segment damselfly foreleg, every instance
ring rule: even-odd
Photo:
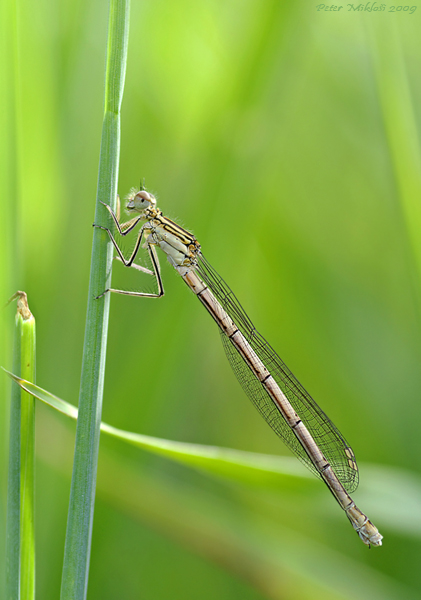
[[[117,252],[122,263],[127,267],[131,266],[138,253],[142,241],[145,225],[145,223],[139,231],[133,251],[129,259],[125,258],[123,253],[116,241],[113,234],[109,228],[94,224],[94,226],[107,232]],[[130,232],[139,222],[140,218],[137,217],[131,221],[128,229],[122,230],[122,227],[128,223],[120,225],[115,214],[109,206],[101,202],[106,207],[113,218],[119,233],[123,236]]]
[[[157,281],[158,293],[137,292],[128,290],[123,290],[111,288],[106,289],[103,293],[96,297],[97,299],[109,292],[119,293],[125,295],[141,297],[158,298],[164,296],[164,290],[160,270],[159,260],[154,245],[149,243],[146,245],[152,262],[153,272],[133,263],[137,255],[142,241],[145,225],[142,226],[138,234],[133,251],[129,259],[126,259],[121,249],[117,243],[110,229],[99,225],[93,224],[97,228],[106,231],[118,254],[118,259],[127,267],[132,267],[144,272],[154,275]],[[115,214],[109,206],[103,203],[111,214],[120,234],[125,235],[136,226],[140,219],[138,218],[131,220],[129,229],[122,230],[125,224],[120,225]]]
[[[117,228],[120,235],[124,236],[131,232],[136,225],[141,221],[141,217],[136,217],[124,223],[120,223],[119,221],[120,205],[120,201],[118,196],[117,199],[117,216],[113,211],[109,205],[103,202],[101,202],[110,214]]]

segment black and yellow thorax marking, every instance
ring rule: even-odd
[[[149,220],[150,229],[154,232],[156,236],[183,254],[190,259],[195,259],[200,250],[200,244],[192,233],[183,228],[169,218],[165,217],[159,209],[151,208],[147,212],[147,217]],[[165,245],[158,243],[165,252]]]

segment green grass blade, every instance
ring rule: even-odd
[[[21,390],[16,386],[12,386],[11,393],[10,425],[9,440],[9,463],[7,509],[6,538],[6,596],[7,600],[19,599],[20,581],[20,443],[21,403]],[[13,356],[13,368],[20,373],[21,361],[21,318],[18,313],[16,323]]]
[[[99,300],[94,299],[110,286],[112,250],[105,232],[94,228],[88,303],[79,403],[79,417],[77,427],[73,470],[68,517],[61,591],[61,600],[80,600],[85,598],[87,589],[97,467],[97,462],[102,405],[109,309],[109,299],[108,295]],[[102,224],[106,216],[101,200],[115,208],[120,144],[120,113],[126,65],[129,16],[129,0],[111,0],[110,5],[106,67],[105,108],[102,133],[95,223]]]
[[[20,259],[21,247],[17,242],[17,223],[19,210],[18,179],[18,147],[16,99],[18,87],[17,37],[17,4],[10,0],[6,0],[0,3],[0,54],[1,58],[0,79],[0,95],[1,99],[0,124],[0,186],[2,233],[0,237],[0,290],[9,295],[16,289],[20,271]],[[14,481],[13,468],[21,468],[15,462],[16,452],[9,438],[9,426],[13,433],[15,420],[20,418],[20,409],[13,396],[21,396],[18,390],[12,390],[12,404],[9,405],[9,388],[3,380],[0,390],[0,540],[8,539],[7,544],[1,543],[0,551],[0,597],[16,597],[15,592],[10,596],[10,577],[7,585],[8,591],[6,596],[6,571],[11,575],[9,568],[14,564],[10,562],[11,555],[6,556],[6,548],[15,536],[9,539],[11,523],[6,521],[14,503],[12,491],[19,493],[18,489],[12,484],[11,490],[6,483],[9,477],[9,484]],[[13,339],[15,335],[9,312],[3,309],[0,313],[0,360],[2,364],[10,364]],[[7,296],[3,296],[0,304],[4,304]],[[15,436],[14,442],[18,442],[19,438]]]
[[[100,431],[147,451],[220,478],[249,485],[261,489],[275,490],[308,489],[318,485],[318,481],[295,458],[272,456],[218,447],[167,440],[122,430],[102,422]],[[365,505],[371,505],[370,512],[377,512],[380,519],[395,531],[403,535],[417,538],[421,537],[421,521],[419,517],[421,509],[421,480],[411,472],[385,466],[373,465],[364,465],[365,477],[360,489]],[[77,419],[78,411],[76,407],[34,384],[26,381],[4,369],[7,374],[20,386],[38,399],[73,419]],[[396,518],[396,509],[399,505],[399,518]]]
[[[35,486],[35,398],[29,393],[23,391],[21,399],[21,486],[20,490],[21,508],[21,578],[21,600],[33,600],[35,596],[35,543],[34,520]],[[35,359],[36,353],[35,320],[26,304],[21,319],[21,375],[30,381],[35,381]],[[26,302],[26,293],[24,298]]]
[[[317,482],[313,475],[294,458],[290,457],[279,457],[212,446],[168,440],[122,430],[101,422],[101,431],[107,434],[145,450],[191,467],[225,478],[263,488],[278,489],[287,485],[311,485]],[[77,408],[38,386],[22,379],[5,370],[8,375],[19,385],[40,400],[73,419],[77,419],[78,414]]]
[[[35,596],[35,550],[34,527],[35,469],[35,399],[30,392],[13,386],[12,391],[9,462],[8,513],[7,542],[7,599],[33,600]],[[22,375],[31,381],[35,380],[35,320],[29,309],[26,294],[18,291],[9,301],[17,299],[18,310],[16,317],[15,341],[13,362],[15,367]]]

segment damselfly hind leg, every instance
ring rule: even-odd
[[[135,263],[134,262],[131,266],[131,268],[133,268],[141,272],[145,273],[149,275],[154,275],[154,272],[147,268],[142,266]],[[119,256],[114,256],[113,259],[118,261],[121,262],[122,262]]]
[[[158,293],[152,293],[140,292],[110,288],[104,291],[103,293],[96,297],[96,299],[103,297],[106,293],[111,292],[131,296],[150,298],[161,298],[164,294],[164,290],[162,280],[160,273],[160,269],[158,257],[154,246],[150,244],[147,246],[152,263],[153,268],[153,272],[150,271],[136,264],[126,264],[122,261],[125,266],[131,267],[141,271],[146,271],[150,274],[156,275],[155,276],[158,288]],[[120,257],[115,257],[120,260]]]

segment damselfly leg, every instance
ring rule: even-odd
[[[143,225],[139,231],[134,248],[129,258],[126,259],[113,234],[109,228],[94,224],[96,228],[106,231],[118,254],[117,258],[125,267],[131,267],[143,272],[154,275],[156,279],[158,289],[158,293],[152,293],[140,292],[110,288],[106,289],[103,293],[96,297],[96,299],[103,297],[106,293],[111,292],[132,296],[151,298],[158,298],[164,296],[164,290],[160,270],[159,260],[156,252],[155,245],[147,242],[147,249],[152,263],[153,271],[152,271],[134,263],[134,261],[139,251],[142,241],[146,224]],[[117,228],[118,233],[123,236],[127,235],[141,221],[141,217],[136,217],[127,222],[120,224],[116,215],[112,210],[110,206],[102,202],[101,203],[106,207],[112,218]]]

